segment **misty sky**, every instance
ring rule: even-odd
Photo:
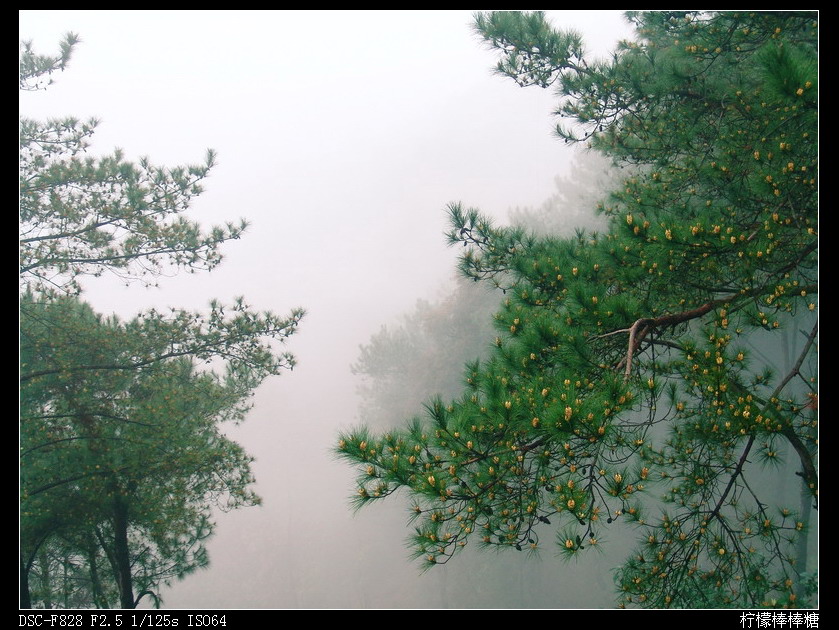
[[[284,313],[298,305],[309,312],[288,347],[299,359],[295,372],[265,381],[248,422],[232,432],[257,459],[255,471],[265,506],[220,516],[216,538],[210,544],[211,567],[162,592],[166,607],[366,607],[455,605],[433,584],[441,575],[422,574],[407,558],[404,501],[353,515],[347,506],[355,472],[330,455],[338,430],[358,422],[354,379],[348,368],[370,335],[423,298],[434,298],[451,278],[457,253],[445,246],[446,204],[457,200],[503,219],[511,206],[537,206],[554,192],[554,177],[564,172],[572,153],[552,135],[554,98],[550,91],[520,88],[490,71],[496,60],[471,31],[469,12],[245,12],[21,11],[20,38],[33,40],[37,53],[54,54],[62,33],[74,31],[82,37],[68,68],[46,92],[20,94],[20,114],[37,119],[70,115],[102,120],[91,147],[95,155],[122,148],[130,159],[148,155],[154,163],[170,166],[201,161],[207,148],[216,149],[219,160],[191,214],[206,226],[243,217],[252,223],[242,240],[224,245],[225,262],[211,273],[162,278],[160,289],[126,288],[107,278],[87,283],[84,296],[102,312],[129,316],[152,305],[204,309],[211,297],[226,301],[243,294],[253,307]],[[604,55],[631,32],[619,12],[549,12],[555,24],[579,29],[592,53]],[[569,597],[589,597],[555,605],[602,606],[612,601],[610,576],[605,577],[606,592],[592,594],[585,584],[569,587]],[[471,606],[498,605],[476,597]],[[503,605],[526,605],[512,598]]]

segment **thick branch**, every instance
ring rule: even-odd
[[[761,289],[740,293],[735,293],[722,298],[710,301],[694,309],[671,314],[667,314],[654,318],[640,318],[633,323],[631,327],[608,332],[597,336],[599,338],[629,331],[629,340],[626,356],[616,365],[617,369],[625,365],[625,380],[629,379],[631,371],[631,364],[633,355],[650,331],[656,328],[664,328],[678,325],[685,322],[702,317],[721,305],[730,303],[745,296],[750,296],[763,290],[763,286]],[[814,286],[801,287],[809,293],[815,293],[818,287]],[[795,373],[791,373],[784,381],[783,385],[798,373],[796,368]]]

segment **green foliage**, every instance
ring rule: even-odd
[[[543,12],[519,13],[502,11],[475,15],[475,28],[492,48],[502,50],[505,54],[495,68],[499,74],[512,78],[521,86],[536,85],[543,88],[551,85],[558,79],[557,70],[561,68],[579,68],[584,62],[583,44],[580,35],[572,31],[557,31],[545,21]]]
[[[20,223],[20,339],[21,607],[133,607],[148,595],[157,606],[160,586],[208,564],[205,540],[213,533],[213,509],[229,510],[260,503],[252,488],[251,456],[224,435],[222,423],[243,421],[254,389],[268,377],[294,367],[294,357],[279,347],[296,329],[304,313],[298,308],[286,316],[252,310],[241,297],[229,306],[212,300],[208,312],[146,310],[126,321],[100,315],[78,297],[81,276],[112,272],[126,280],[155,278],[172,268],[209,269],[220,262],[219,245],[240,235],[246,223],[202,231],[199,225],[180,216],[189,206],[213,162],[211,151],[204,165],[165,169],[126,161],[119,152],[105,158],[83,157],[96,123],[71,120],[39,122],[20,119]],[[37,57],[27,43],[21,55],[21,87],[64,67],[78,38],[68,35],[59,57]]]
[[[211,532],[210,511],[213,506],[230,509],[259,502],[248,486],[252,481],[249,458],[240,447],[223,436],[219,424],[224,420],[239,420],[246,410],[253,377],[232,368],[223,378],[210,371],[199,371],[190,357],[151,361],[136,369],[117,367],[134,361],[136,345],[151,336],[137,337],[131,325],[98,317],[88,306],[71,297],[34,302],[28,293],[22,299],[21,362],[21,526],[24,543],[49,538],[52,545],[58,537],[66,549],[68,542],[85,535],[99,543],[100,562],[107,563],[107,552],[114,547],[114,511],[124,507],[132,524],[130,544],[135,585],[141,591],[156,589],[160,583],[207,564],[203,542]]]
[[[194,271],[213,268],[221,262],[220,245],[227,240],[239,238],[247,226],[246,220],[213,227],[205,234],[198,223],[182,216],[202,189],[201,184],[214,164],[215,154],[209,150],[203,164],[168,168],[155,166],[145,157],[137,164],[127,161],[119,150],[108,156],[93,157],[86,154],[98,121],[94,119],[84,122],[71,118],[42,122],[21,118],[19,162],[20,194],[20,281],[33,290],[56,289],[71,293],[79,293],[78,277],[85,275],[97,276],[110,272],[128,281],[141,278],[147,281],[175,267]],[[68,34],[59,57],[36,56],[29,43],[25,45],[21,55],[21,89],[34,88],[39,77],[63,69],[78,38]]]
[[[816,26],[813,13],[631,13],[639,39],[622,43],[610,61],[586,62],[576,35],[553,30],[541,14],[497,13],[476,16],[476,30],[503,56],[497,69],[523,85],[555,86],[560,100],[558,135],[566,142],[582,142],[632,169],[602,208],[610,222],[605,234],[539,238],[519,227],[499,228],[477,210],[451,204],[449,243],[464,246],[459,268],[468,278],[491,282],[504,293],[493,354],[470,367],[462,397],[427,404],[425,419],[378,437],[365,429],[341,434],[337,454],[360,467],[356,504],[361,506],[406,487],[413,500],[413,551],[428,567],[446,562],[473,538],[484,547],[539,550],[545,530],[555,531],[561,552],[571,558],[599,546],[610,523],[620,518],[638,527],[638,546],[615,575],[620,604],[665,607],[807,606],[811,580],[801,538],[817,495],[817,159]],[[804,500],[796,507],[797,493],[781,493],[773,484],[796,474],[803,480]]]
[[[64,70],[72,55],[73,48],[80,41],[78,35],[74,33],[68,33],[60,43],[58,56],[35,55],[31,41],[21,42],[20,48],[19,71],[19,86],[21,90],[34,90],[43,89],[52,82],[51,76],[53,72]],[[43,80],[46,74],[46,81]]]

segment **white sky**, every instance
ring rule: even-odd
[[[226,262],[211,274],[183,275],[161,281],[162,289],[122,288],[108,280],[89,285],[86,295],[101,310],[128,316],[144,307],[169,305],[203,309],[212,296],[226,301],[240,294],[258,308],[284,312],[298,304],[310,312],[288,346],[300,359],[296,371],[265,383],[239,439],[258,457],[256,472],[266,506],[223,517],[210,548],[213,568],[185,580],[163,595],[172,607],[266,607],[421,606],[413,581],[421,580],[400,542],[406,534],[400,504],[387,525],[397,529],[378,550],[387,566],[379,595],[351,596],[357,568],[331,559],[372,526],[371,516],[350,514],[346,498],[352,490],[353,471],[328,455],[338,429],[356,422],[354,386],[348,369],[362,343],[395,315],[412,309],[417,298],[431,298],[452,274],[456,253],[444,246],[445,204],[457,200],[503,219],[511,206],[538,205],[554,191],[554,179],[570,158],[569,150],[551,135],[553,98],[550,91],[520,88],[490,72],[495,60],[470,31],[470,12],[349,12],[21,11],[20,39],[33,39],[37,53],[53,54],[63,33],[74,30],[82,39],[68,68],[46,92],[21,94],[20,114],[34,118],[70,115],[102,119],[92,147],[95,154],[121,147],[131,159],[144,155],[165,166],[200,161],[209,146],[218,152],[219,160],[193,213],[206,225],[246,217],[253,224],[242,240],[225,246]],[[581,30],[589,49],[603,56],[631,32],[617,11],[549,12],[555,24]],[[321,517],[313,518],[311,503],[324,504]]]

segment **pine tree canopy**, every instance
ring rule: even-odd
[[[503,293],[494,351],[487,359],[465,366],[462,396],[450,400],[434,399],[403,429],[377,434],[363,427],[340,435],[336,452],[358,468],[356,508],[404,489],[412,500],[412,551],[426,568],[449,561],[470,541],[480,546],[524,551],[548,548],[552,537],[562,554],[572,559],[606,543],[611,528],[631,523],[637,542],[615,574],[617,605],[653,607],[812,607],[815,560],[808,556],[807,530],[817,504],[818,83],[817,14],[804,12],[660,12],[627,14],[637,32],[606,60],[587,59],[580,36],[553,28],[541,13],[497,12],[475,15],[475,31],[500,57],[496,71],[523,86],[549,87],[557,92],[558,139],[600,152],[625,169],[627,177],[598,208],[609,220],[606,232],[565,237],[538,236],[524,229],[498,226],[475,209],[451,203],[449,242],[461,247],[460,272],[475,281],[492,283]]]
[[[166,168],[154,165],[146,157],[135,163],[126,160],[120,149],[99,158],[87,154],[98,121],[67,118],[42,122],[20,117],[19,178],[20,271],[21,283],[32,289],[79,293],[79,277],[110,273],[129,281],[143,279],[148,282],[174,267],[192,271],[215,268],[221,261],[220,244],[240,237],[248,223],[242,220],[203,231],[198,223],[182,216],[202,190],[201,184],[215,163],[215,153],[209,150],[202,164]],[[79,37],[69,33],[61,44],[61,53],[55,57],[36,55],[29,41],[22,45],[20,65],[20,90],[45,89],[52,81],[51,75],[66,68]]]

